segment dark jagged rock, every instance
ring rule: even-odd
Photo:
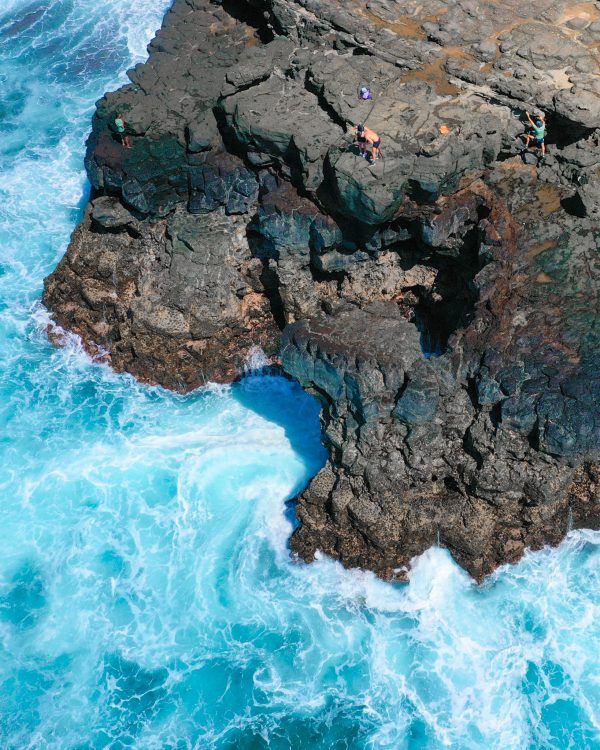
[[[487,217],[479,221],[480,247],[487,247],[487,264],[474,278],[479,297],[469,326],[453,334],[447,354],[427,360],[399,330],[394,335],[396,350],[390,360],[386,326],[373,320],[369,307],[351,319],[335,314],[323,322],[297,324],[285,330],[282,351],[284,368],[324,401],[325,441],[330,450],[331,462],[300,499],[299,514],[302,524],[292,540],[292,547],[308,559],[318,548],[354,566],[369,567],[386,576],[401,573],[413,555],[437,542],[449,547],[456,559],[478,578],[492,571],[500,561],[514,559],[523,549],[560,541],[570,521],[590,524],[590,507],[599,508],[595,490],[568,503],[567,495],[573,475],[573,459],[596,458],[600,437],[596,376],[574,358],[582,356],[591,364],[594,355],[582,341],[592,319],[575,310],[591,300],[563,283],[547,298],[548,286],[556,281],[539,268],[552,266],[554,274],[584,264],[588,250],[581,246],[581,237],[556,228],[570,247],[532,242],[537,233],[553,232],[547,214],[529,228],[531,235],[523,253],[517,243],[527,236],[511,219],[530,204],[533,174],[527,173],[520,185],[508,174],[512,213],[494,203],[493,193],[485,188],[460,204],[468,206],[476,196],[485,201]],[[546,307],[549,300],[580,329],[574,336],[558,321],[551,321],[555,311]],[[361,346],[365,337],[376,337],[375,345],[387,352],[373,356]],[[469,216],[457,206],[436,216]],[[577,339],[578,351],[567,349],[570,337]],[[581,276],[577,286],[582,292],[589,282]],[[558,200],[550,213],[562,214]]]
[[[357,0],[176,0],[149,49],[150,59],[130,72],[131,84],[99,101],[85,159],[94,197],[64,259],[46,282],[45,300],[58,324],[79,333],[88,348],[141,379],[179,389],[238,376],[244,354],[256,345],[280,352],[282,367],[322,400],[323,433],[330,460],[298,500],[299,526],[291,547],[309,561],[317,550],[388,577],[403,577],[411,557],[440,542],[478,579],[504,562],[517,560],[526,548],[558,543],[570,527],[600,527],[600,381],[599,371],[600,109],[596,53],[600,15],[594,6],[535,0],[528,5],[509,2]],[[524,154],[525,108],[547,113],[549,153],[543,163],[533,149]],[[365,122],[382,137],[382,158],[370,167],[353,144],[353,126]],[[123,149],[112,125],[118,112],[126,119],[132,149]],[[374,93],[373,101],[360,101],[357,90],[367,83]]]
[[[211,213],[193,215],[180,208],[164,220],[150,224],[123,218],[121,208],[112,214],[106,206],[107,199],[96,199],[74,235],[70,250],[46,284],[46,298],[52,300],[58,322],[79,334],[118,371],[128,370],[143,381],[159,382],[171,388],[187,390],[209,381],[231,380],[241,373],[245,355],[256,345],[273,352],[278,333],[271,314],[269,301],[260,282],[260,262],[252,258],[246,237],[247,217],[226,215],[222,208]]]
[[[223,205],[227,214],[247,214],[256,204],[258,195],[259,185],[254,173],[244,166],[240,159],[228,154],[218,153],[214,155],[208,155],[201,165],[189,167],[189,196],[188,209],[190,213],[210,213]]]

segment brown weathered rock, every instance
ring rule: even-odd
[[[68,251],[56,270],[46,281],[45,301],[52,309],[54,318],[60,326],[77,332],[91,351],[103,350],[106,358],[117,371],[129,371],[144,381],[157,382],[177,390],[187,390],[210,381],[229,381],[241,375],[245,355],[256,345],[273,352],[278,332],[271,313],[270,303],[259,281],[261,265],[250,253],[246,235],[247,217],[226,217],[222,208],[209,214],[193,215],[179,209],[164,220],[153,224],[138,222],[132,216],[127,224],[121,208],[108,220],[106,208],[102,212],[104,223],[110,225],[110,231],[97,222],[101,200],[95,201],[75,233]]]

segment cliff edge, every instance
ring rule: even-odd
[[[248,350],[258,345],[281,358],[282,368],[322,401],[323,438],[330,460],[298,500],[299,525],[291,547],[308,561],[318,550],[386,577],[403,577],[411,557],[440,542],[477,579],[532,548],[558,543],[571,527],[600,528],[600,377],[599,373],[600,101],[600,13],[595,5],[535,0],[527,6],[513,2],[357,0],[176,0],[149,48],[149,61],[130,70],[130,84],[98,101],[86,157],[93,197],[62,261],[46,282],[44,300],[59,326],[78,332],[88,348],[141,379],[184,391],[211,380],[233,381]],[[548,154],[545,159],[525,145],[528,110],[546,113]],[[382,156],[371,165],[358,151],[352,132],[362,122],[382,138]],[[113,126],[117,113],[125,119],[132,148],[124,148]],[[362,85],[373,91],[372,101],[358,98]]]

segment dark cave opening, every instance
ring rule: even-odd
[[[273,319],[277,327],[282,331],[286,325],[285,307],[279,289],[279,281],[275,272],[269,265],[268,260],[263,260],[262,263],[263,268],[260,276],[260,280],[269,303],[270,308]]]
[[[420,334],[421,346],[425,358],[439,357],[447,351],[450,338],[455,332],[468,326],[474,317],[475,307],[479,297],[479,291],[474,281],[475,276],[485,264],[480,255],[480,236],[478,224],[469,223],[463,226],[458,235],[448,238],[451,247],[431,247],[421,242],[409,240],[396,249],[406,262],[407,272],[420,267],[427,268],[433,280],[428,284],[415,284],[403,290],[397,301],[405,317],[415,324]],[[485,206],[480,206],[478,220],[485,218],[489,212]]]
[[[584,218],[587,214],[586,208],[579,194],[576,193],[572,195],[561,199],[561,205],[566,213],[577,218]]]
[[[430,305],[424,303],[420,303],[414,307],[414,316],[413,320],[420,334],[421,348],[426,358],[432,358],[441,356],[446,350],[449,338],[454,331],[454,327],[448,324],[443,314],[443,306],[441,303]]]
[[[220,4],[225,12],[230,16],[254,28],[256,36],[262,44],[267,44],[273,40],[275,36],[263,12],[258,8],[249,3],[240,2],[240,0],[221,0]]]

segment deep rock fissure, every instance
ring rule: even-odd
[[[435,278],[431,286],[414,285],[403,288],[398,298],[398,303],[407,319],[415,324],[420,334],[421,346],[425,357],[438,357],[446,352],[450,338],[457,330],[467,327],[473,318],[475,306],[479,298],[479,291],[474,282],[475,276],[487,262],[480,254],[480,235],[478,224],[466,229],[463,227],[457,230],[457,235],[449,237],[453,247],[433,250],[422,243],[408,242],[400,246],[397,251],[401,257],[406,258],[405,265],[408,271],[422,265],[435,272]],[[490,213],[484,205],[478,212],[481,220]]]
[[[262,284],[269,302],[271,314],[277,327],[282,331],[286,327],[285,306],[281,297],[278,280],[276,274],[269,264],[269,259],[261,258],[262,269],[260,280]]]

